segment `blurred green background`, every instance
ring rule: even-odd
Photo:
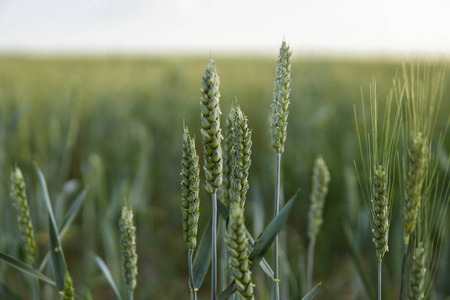
[[[200,97],[201,77],[209,58],[179,57],[152,57],[62,58],[2,56],[0,60],[0,233],[0,251],[21,258],[19,233],[13,205],[9,196],[10,186],[9,174],[14,164],[20,166],[24,174],[38,246],[39,262],[48,244],[48,229],[45,205],[40,195],[32,162],[36,161],[46,176],[57,219],[61,218],[81,188],[89,189],[81,212],[62,242],[76,290],[83,296],[95,299],[112,299],[113,295],[92,258],[93,253],[105,259],[116,281],[120,282],[120,256],[118,240],[118,219],[123,199],[127,198],[133,206],[137,230],[138,276],[136,299],[186,299],[188,295],[187,247],[182,236],[180,200],[180,176],[181,140],[184,122],[196,137],[197,152],[202,156],[200,133]],[[302,269],[306,240],[306,225],[312,168],[315,157],[321,153],[328,165],[331,179],[324,215],[324,222],[316,244],[314,281],[323,283],[316,299],[366,299],[343,233],[343,224],[350,224],[371,285],[376,288],[376,260],[367,210],[361,195],[353,163],[359,156],[353,109],[354,104],[360,105],[362,93],[367,99],[372,78],[377,79],[380,101],[385,99],[397,73],[401,74],[401,61],[385,59],[334,59],[297,57],[292,64],[291,99],[286,147],[282,159],[282,182],[284,195],[287,200],[301,187],[300,195],[283,233],[285,250],[292,274],[282,274],[281,279],[289,277],[291,286],[282,288],[292,291]],[[253,133],[253,149],[248,200],[246,206],[246,224],[255,239],[272,218],[275,172],[275,151],[271,148],[270,127],[271,107],[276,58],[237,58],[215,57],[220,79],[222,123],[226,118],[235,96],[248,117]],[[385,299],[395,299],[398,291],[401,257],[401,229],[399,221],[399,199],[395,199],[391,231],[390,252],[385,256],[383,274]],[[32,282],[22,274],[0,263],[0,297],[28,299]],[[450,272],[450,237],[447,233],[433,291],[433,299],[443,299],[450,294],[448,283]],[[450,76],[447,76],[437,130],[443,129],[450,110]],[[211,213],[210,201],[204,190],[202,170],[199,238]],[[255,275],[257,299],[269,299],[271,283],[259,268]],[[199,293],[200,299],[208,299],[210,292],[208,274]],[[52,295],[53,289],[42,286],[44,295]],[[449,229],[448,214],[445,226]],[[271,253],[266,258],[271,263]]]

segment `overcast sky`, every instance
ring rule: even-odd
[[[449,57],[450,49],[450,0],[306,0],[279,0],[275,1],[259,0],[48,0],[0,0],[0,52],[61,53],[69,52],[80,53],[119,53],[160,54],[169,53],[192,54],[227,53],[234,54],[263,53],[276,53],[281,41],[285,37],[296,52],[310,54],[379,55],[427,54]]]

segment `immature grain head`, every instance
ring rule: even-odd
[[[410,276],[409,299],[412,300],[419,300],[424,299],[425,293],[424,294],[425,288],[424,286],[425,282],[426,268],[425,266],[426,262],[426,258],[425,249],[422,243],[419,243],[418,247],[415,249],[412,261],[411,272]]]
[[[11,196],[14,201],[17,213],[17,218],[19,226],[21,232],[22,240],[24,244],[26,259],[29,263],[33,263],[36,255],[36,250],[33,227],[32,225],[26,192],[26,187],[24,179],[20,169],[15,167],[11,174]]]
[[[230,185],[231,163],[231,157],[233,134],[234,121],[235,109],[235,105],[233,104],[227,118],[224,132],[223,151],[223,182],[221,186],[222,191],[221,198],[226,207],[230,208],[229,201],[230,203],[228,192]]]
[[[249,188],[248,178],[249,170],[251,163],[251,148],[252,144],[251,135],[251,131],[248,126],[247,118],[236,101],[235,103],[234,116],[234,120],[231,155],[231,168],[230,179],[229,198],[230,202],[228,207],[230,208],[237,202],[243,209],[246,199],[246,194]]]
[[[251,278],[250,263],[248,259],[249,253],[247,245],[248,243],[244,221],[243,211],[239,205],[235,204],[231,209],[230,213],[228,226],[225,240],[227,244],[227,252],[228,250],[230,268],[232,276],[235,280],[237,290],[237,294],[243,299],[254,299],[252,279]]]
[[[382,259],[384,255],[388,250],[388,241],[389,219],[388,186],[388,181],[386,173],[383,166],[381,165],[374,170],[373,187],[373,192],[371,200],[372,204],[372,218],[373,222],[372,225],[373,241],[375,245],[378,260]]]
[[[327,167],[323,158],[319,156],[315,161],[313,172],[312,183],[312,189],[310,197],[310,209],[308,215],[308,236],[311,240],[315,240],[323,222],[323,217],[322,219],[324,205],[326,196],[328,191],[328,184],[330,180],[330,175]]]
[[[220,112],[219,99],[220,98],[219,87],[220,81],[217,73],[215,64],[213,60],[211,60],[205,70],[205,72],[202,78],[201,99],[200,105],[201,107],[201,118],[202,126],[201,130],[204,152],[204,166],[206,181],[206,190],[213,195],[220,186],[222,182],[222,152],[221,145]]]
[[[427,143],[420,132],[415,137],[412,142],[408,152],[409,156],[409,169],[407,179],[406,191],[405,196],[402,213],[402,218],[404,243],[408,245],[410,235],[414,230],[421,200],[421,194],[423,183],[426,177],[427,151]]]
[[[72,300],[76,299],[74,298],[75,290],[74,292],[73,282],[69,272],[66,272],[64,278],[64,290],[60,292],[63,300]]]
[[[199,194],[199,159],[196,153],[195,142],[191,137],[187,127],[185,127],[183,136],[182,147],[181,172],[182,202],[181,208],[182,212],[183,236],[189,248],[193,250],[196,246],[196,240],[198,227],[199,211],[199,206],[200,202],[198,192]]]
[[[121,217],[119,221],[120,233],[120,242],[122,261],[122,266],[123,276],[124,280],[128,287],[130,291],[134,290],[136,286],[137,266],[136,241],[135,243],[136,229],[133,225],[133,214],[131,210],[124,206],[122,210]]]
[[[280,50],[277,62],[276,77],[274,84],[274,88],[272,110],[272,144],[275,149],[281,153],[284,153],[284,144],[286,139],[287,125],[288,125],[287,118],[289,113],[288,108],[290,102],[289,97],[290,93],[291,71],[291,55],[292,53],[288,45],[283,40]]]

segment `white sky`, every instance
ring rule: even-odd
[[[169,53],[192,54],[226,53],[230,54],[267,53],[276,53],[284,36],[296,53],[315,54],[373,55],[414,55],[421,54],[445,56],[450,52],[450,0],[444,0],[296,0],[226,0],[24,0],[0,0],[0,52],[51,53],[119,53],[160,54]]]

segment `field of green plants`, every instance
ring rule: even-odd
[[[38,282],[40,299],[58,299],[58,276],[54,272],[56,250],[46,255],[53,238],[58,235],[75,291],[75,299],[113,299],[117,297],[101,268],[99,258],[105,263],[122,299],[126,299],[127,287],[123,278],[119,221],[124,204],[133,209],[138,273],[134,299],[188,299],[189,293],[188,248],[183,237],[180,176],[184,126],[188,127],[200,158],[199,218],[197,248],[211,215],[211,198],[206,189],[201,128],[202,124],[200,103],[202,79],[210,57],[109,57],[105,58],[69,57],[4,57],[0,58],[0,245],[0,299],[32,299]],[[397,60],[327,59],[296,56],[294,48],[290,86],[290,99],[287,135],[281,162],[281,207],[300,189],[286,223],[279,235],[280,299],[301,299],[307,292],[308,219],[314,162],[320,154],[328,168],[330,179],[323,212],[323,222],[315,242],[312,287],[321,282],[314,299],[377,299],[377,255],[373,241],[370,197],[365,202],[358,178],[364,183],[360,149],[367,139],[364,135],[359,141],[354,111],[359,115],[363,98],[369,112],[370,84],[376,79],[380,119],[383,115],[394,78],[403,78],[402,62]],[[245,225],[255,240],[274,217],[274,202],[276,175],[276,152],[272,146],[272,108],[277,54],[272,57],[214,58],[220,80],[220,102],[222,133],[235,98],[247,117],[252,139],[251,165],[248,174],[249,187],[245,203]],[[427,253],[427,261],[436,262],[434,280],[425,282],[426,299],[450,299],[450,213],[444,209],[447,193],[446,175],[450,137],[441,144],[439,134],[445,131],[450,111],[450,75],[447,67],[443,81],[442,103],[437,112],[430,143],[438,152],[436,167],[441,173],[433,178],[440,185],[435,199],[443,221],[428,228],[435,248]],[[382,299],[398,299],[404,242],[401,211],[405,185],[396,185],[391,191],[389,245],[383,259]],[[17,167],[22,171],[34,235],[36,253],[33,264],[28,262],[26,245],[21,238],[11,175]],[[272,299],[272,280],[257,266],[251,274],[255,299]],[[219,217],[218,240],[218,293],[229,285],[224,266],[224,223]],[[210,270],[197,293],[199,299],[211,298]],[[10,261],[12,256],[54,282],[38,281],[31,270],[18,270],[20,263]],[[408,294],[412,255],[408,255],[404,295]],[[402,181],[402,161],[398,159],[395,180]],[[272,246],[264,257],[269,266],[273,265]],[[49,201],[55,218],[49,218]],[[358,128],[363,128],[362,118],[358,117]],[[44,180],[48,189],[48,200],[44,189]],[[60,234],[52,232],[52,223]]]

